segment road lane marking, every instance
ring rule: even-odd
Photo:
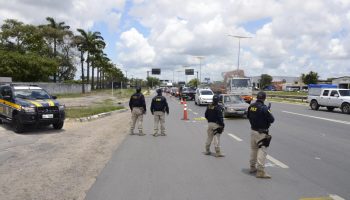
[[[337,195],[332,194],[328,195],[334,200],[345,200],[345,199]]]
[[[193,114],[198,115],[198,113],[197,112],[193,112]]]
[[[345,124],[350,125],[350,122],[346,121],[344,121],[332,119],[320,117],[309,115],[308,115],[297,113],[286,111],[281,111],[285,113],[297,115],[311,118],[319,119],[333,122]]]
[[[227,134],[230,136],[234,139],[240,142],[243,141],[243,140],[233,134],[229,133]]]
[[[274,158],[269,155],[268,154],[266,158],[272,162],[280,167],[285,169],[290,168],[288,166]]]

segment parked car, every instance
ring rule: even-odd
[[[249,104],[244,101],[239,95],[223,94],[222,93],[219,97],[219,104],[223,106],[224,110],[224,117],[235,116],[247,117],[246,116],[247,112],[249,105]]]
[[[196,91],[195,96],[195,104],[201,106],[199,105],[207,104],[211,104],[212,102],[213,96],[214,94],[212,90],[210,89],[202,89],[198,88]]]
[[[4,85],[0,86],[0,123],[5,122],[12,123],[14,127],[14,132],[20,133],[25,130],[25,125],[38,125],[43,124],[47,125],[52,124],[54,129],[60,129],[64,126],[65,112],[65,107],[57,101],[55,96],[49,95],[45,90],[41,88],[36,86],[18,85],[14,85]]]

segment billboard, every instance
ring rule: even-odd
[[[194,69],[185,69],[185,75],[194,75]]]
[[[159,68],[152,68],[152,75],[160,75],[161,73],[161,69]]]

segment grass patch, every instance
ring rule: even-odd
[[[112,89],[97,89],[99,90],[94,90],[88,93],[82,94],[84,93],[72,93],[56,94],[57,98],[74,98],[90,96],[103,95],[112,95]],[[123,98],[129,98],[135,91],[135,89],[114,89],[113,91],[113,95],[114,97]]]
[[[124,108],[123,106],[107,105],[99,105],[95,106],[74,108],[70,108],[66,109],[66,117],[69,118],[77,118],[86,117],[102,113],[107,112],[123,109]]]
[[[267,98],[266,100],[270,102],[285,102],[292,103],[301,104],[308,105],[306,101],[304,101],[306,100],[302,101],[299,99],[287,99],[279,98],[273,97],[275,98]]]
[[[296,96],[307,96],[308,94],[307,92],[299,91],[300,92],[296,91],[289,91],[291,92],[287,91],[264,91],[268,94],[266,95],[276,95],[289,96],[287,95]]]

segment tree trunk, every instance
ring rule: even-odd
[[[56,60],[56,52],[57,54],[56,46],[56,42],[57,44],[56,39],[54,39],[54,50],[53,48],[54,52],[53,51],[54,55],[54,59]],[[53,76],[54,79],[55,84],[57,81],[57,73],[58,69],[54,72],[54,78]]]
[[[87,83],[91,83],[88,81],[90,81],[90,77],[89,79],[90,75],[90,65],[89,67],[90,60],[90,56],[88,51],[87,53],[87,61],[86,59],[87,65]]]
[[[97,71],[96,84],[96,88],[99,89],[99,67],[97,67]]]
[[[82,80],[82,93],[85,93],[84,77],[84,66],[83,68],[84,62],[84,54],[82,50],[81,53],[81,68],[82,78],[81,76]]]
[[[94,60],[92,60],[91,65],[92,72],[91,83],[91,89],[94,90],[94,69],[95,71],[94,66]]]

